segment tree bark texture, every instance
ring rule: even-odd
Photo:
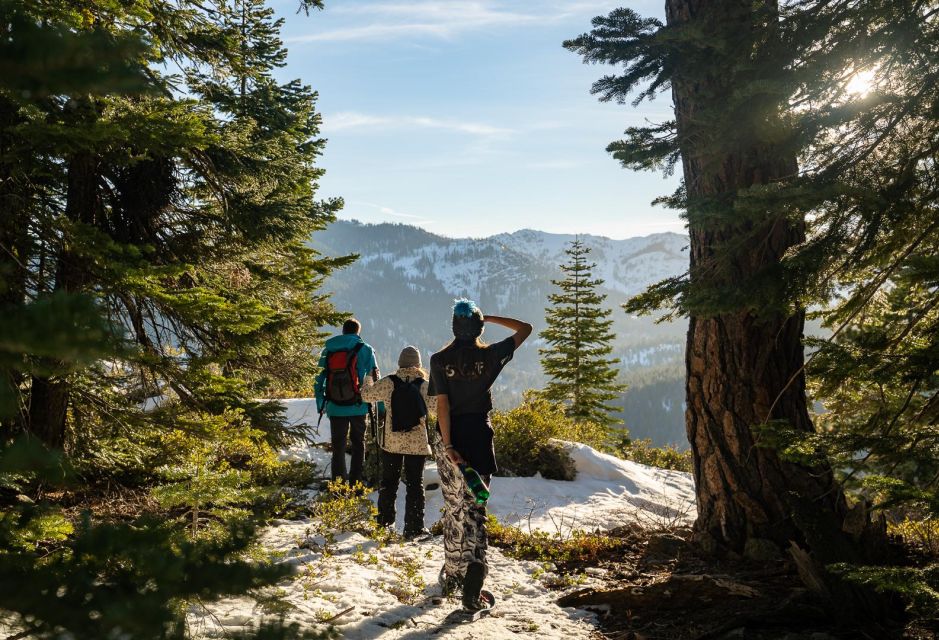
[[[69,402],[69,385],[64,370],[64,363],[51,359],[43,363],[45,369],[61,372],[48,375],[36,375],[32,378],[29,407],[29,430],[51,448],[64,448],[66,436],[66,424]],[[97,159],[92,153],[78,152],[71,157],[68,164],[68,182],[65,215],[68,220],[85,224],[95,224],[99,208],[98,177]],[[71,251],[66,240],[58,255],[54,290],[76,294],[83,290],[87,276],[80,256]]]
[[[16,140],[10,132],[23,121],[15,104],[0,95],[0,159],[0,207],[0,311],[20,305],[25,301],[27,285],[26,280],[30,241],[26,221],[29,214],[28,204],[32,196],[30,184],[18,174],[17,157],[14,151]],[[0,438],[11,436],[21,430],[25,421],[21,408],[20,387],[23,381],[23,374],[10,368],[0,368],[0,397],[5,404],[0,411]]]
[[[745,553],[749,540],[772,541],[784,548],[791,539],[820,553],[827,560],[852,559],[850,539],[842,532],[842,523],[849,508],[829,468],[808,468],[781,461],[774,449],[759,447],[751,427],[772,420],[783,420],[801,432],[814,430],[807,408],[803,362],[803,312],[788,315],[760,310],[743,310],[715,315],[691,313],[686,348],[687,397],[686,426],[694,457],[698,518],[694,529],[701,544]],[[709,117],[737,87],[733,70],[712,65],[711,74],[703,74],[677,69],[672,80],[672,94],[681,147],[684,178],[689,199],[726,195],[730,204],[738,190],[769,183],[797,172],[796,157],[761,139],[757,127],[745,145],[708,145]],[[771,210],[766,215],[706,224],[693,214],[689,216],[691,285],[746,286],[747,278],[779,262],[788,248],[804,240],[804,225]],[[758,40],[768,27],[754,19],[753,5],[736,0],[666,0],[666,13],[669,27],[695,22],[720,29],[732,29]],[[746,244],[725,250],[742,241]]]

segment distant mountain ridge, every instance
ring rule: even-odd
[[[486,313],[517,316],[534,323],[536,332],[542,330],[548,294],[556,289],[550,281],[561,277],[559,265],[566,261],[565,249],[574,236],[527,229],[483,238],[446,238],[413,226],[401,224],[365,224],[353,221],[338,221],[314,235],[310,245],[325,255],[359,254],[359,261],[329,277],[326,287],[336,305],[355,314],[363,322],[363,335],[375,348],[384,373],[393,370],[399,349],[409,343],[419,347],[425,359],[451,339],[449,310],[454,298],[466,296],[477,301]],[[651,437],[658,442],[684,443],[681,402],[684,395],[679,384],[685,329],[685,323],[655,324],[653,319],[630,317],[620,307],[621,303],[653,283],[686,271],[688,237],[673,233],[660,233],[643,237],[618,240],[589,235],[578,236],[591,250],[590,259],[597,264],[594,275],[605,280],[603,289],[614,317],[615,355],[622,360],[623,379],[633,386],[623,399],[624,417],[633,436]],[[538,361],[538,336],[524,344],[499,381],[496,395],[501,406],[515,405],[523,389],[541,387],[545,381]],[[501,338],[504,332],[491,327],[484,338],[492,341]]]
[[[557,234],[527,229],[496,235],[491,238],[544,262],[552,267],[566,261],[565,248],[577,237],[591,249],[590,259],[598,264],[593,275],[605,280],[605,287],[632,296],[642,291],[650,284],[681,273],[687,269],[688,259],[685,251],[689,239],[683,235],[668,232],[620,240],[592,235]]]

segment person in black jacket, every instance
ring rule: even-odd
[[[454,304],[452,323],[454,340],[431,358],[431,380],[436,397],[440,437],[434,446],[445,500],[443,523],[444,531],[445,561],[440,578],[446,593],[462,585],[463,607],[474,611],[491,605],[481,594],[488,567],[486,560],[486,508],[475,501],[465,482],[459,466],[468,465],[478,472],[487,486],[497,466],[493,442],[494,433],[489,417],[492,406],[491,388],[504,366],[512,359],[514,352],[532,332],[532,326],[520,320],[484,315],[474,302],[463,299]],[[502,325],[515,333],[491,346],[481,341],[485,323]]]

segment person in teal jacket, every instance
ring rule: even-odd
[[[329,354],[342,350],[352,351],[358,343],[363,343],[357,354],[357,373],[361,387],[367,384],[366,378],[370,375],[374,382],[381,378],[373,349],[360,338],[361,324],[353,317],[343,323],[342,333],[327,340],[318,363],[320,370],[314,385],[317,409],[321,414],[324,410],[330,421],[332,450],[331,476],[333,480],[340,478],[351,484],[362,481],[365,447],[366,416],[369,410],[369,404],[360,401],[350,405],[339,405],[325,399],[325,392],[327,372],[326,367]],[[351,465],[347,474],[345,457],[347,438],[351,441],[352,454]]]

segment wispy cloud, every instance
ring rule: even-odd
[[[562,160],[556,160],[552,161],[539,161],[527,163],[525,167],[529,169],[538,170],[556,170],[571,169],[577,167],[580,163],[574,161]]]
[[[426,0],[415,2],[373,2],[335,7],[329,11],[338,18],[347,17],[354,19],[356,26],[345,26],[288,38],[287,43],[328,41],[382,40],[426,36],[450,38],[464,32],[486,28],[557,22],[573,15],[600,13],[619,4],[608,0],[588,0],[584,1],[556,0],[542,3],[510,2],[503,0]],[[532,6],[538,7],[538,11],[532,11]]]
[[[494,126],[488,124],[450,119],[443,119],[421,116],[378,116],[356,112],[341,112],[333,115],[324,117],[324,128],[326,132],[343,130],[373,128],[397,129],[406,128],[419,128],[443,130],[477,136],[505,136],[514,133],[512,129]]]
[[[358,27],[340,28],[322,32],[287,38],[285,42],[289,44],[307,42],[371,40],[382,40],[402,36],[428,35],[439,37],[445,37],[450,35],[450,29],[444,25],[426,24],[377,24]]]

